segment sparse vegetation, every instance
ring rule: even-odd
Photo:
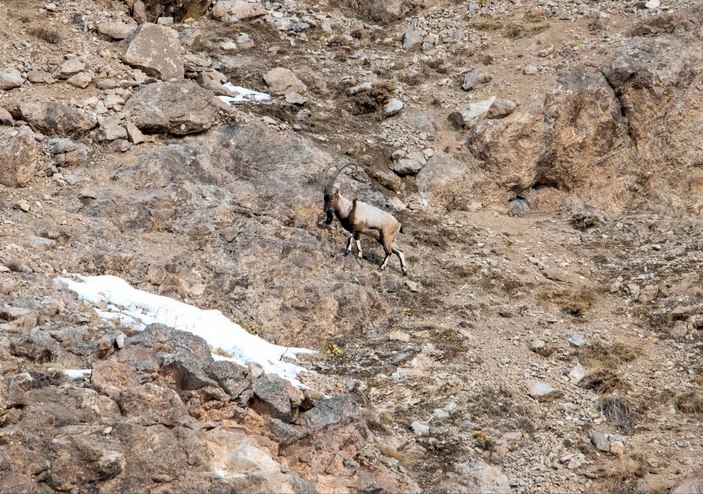
[[[641,414],[637,406],[628,399],[618,395],[603,396],[599,401],[599,406],[601,411],[611,423],[613,423],[618,431],[624,433],[630,433],[641,418]]]
[[[697,390],[680,395],[675,400],[675,406],[680,411],[687,414],[703,414],[703,393]]]
[[[57,31],[49,29],[42,27],[33,28],[28,31],[31,35],[45,42],[50,44],[57,45],[61,43],[62,39],[60,35]]]
[[[589,373],[580,383],[583,388],[592,390],[599,394],[603,394],[612,392],[616,390],[620,390],[625,389],[625,385],[622,380],[619,374],[612,370],[600,369]]]
[[[605,345],[598,343],[583,347],[577,352],[578,357],[582,364],[589,368],[601,368],[609,370],[614,370],[623,364],[632,362],[642,355],[642,350],[638,347],[618,342],[611,345]]]
[[[583,316],[592,306],[595,299],[593,291],[588,288],[583,288],[579,290],[557,289],[550,289],[544,290],[538,293],[538,299],[553,303],[560,307],[563,312],[572,316],[577,317]]]

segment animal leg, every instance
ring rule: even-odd
[[[392,252],[396,254],[398,257],[400,261],[402,273],[405,275],[409,274],[408,273],[403,252],[394,245],[392,247]]]
[[[379,269],[384,270],[392,253],[392,239],[389,239],[387,235],[381,234],[380,240],[383,246],[385,252],[385,256],[383,261]]]
[[[351,234],[348,239],[347,245],[345,253],[345,256],[352,252],[352,243],[354,238],[354,234]]]
[[[358,233],[354,235],[354,237],[356,244],[358,252],[358,258],[361,259],[363,258],[362,250],[360,240],[360,233]]]

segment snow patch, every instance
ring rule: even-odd
[[[268,94],[259,92],[239,86],[236,86],[229,82],[227,82],[223,86],[238,95],[236,97],[224,96],[226,95],[217,96],[223,101],[231,105],[233,103],[242,103],[253,102],[270,101],[272,97]]]
[[[50,368],[47,370],[52,371],[58,370],[70,379],[79,380],[91,375],[93,370],[89,369],[58,369]]]
[[[92,276],[70,275],[72,278],[58,277],[57,280],[76,293],[80,299],[94,305],[95,311],[101,318],[122,326],[127,326],[140,330],[152,323],[160,323],[173,328],[189,332],[206,340],[211,348],[223,351],[232,357],[213,356],[219,360],[228,360],[244,365],[251,361],[261,365],[267,374],[276,374],[301,388],[303,385],[296,379],[300,372],[313,372],[304,368],[282,360],[284,356],[293,359],[299,354],[317,352],[307,349],[285,347],[269,343],[257,336],[250,334],[239,325],[229,320],[219,310],[204,310],[167,297],[153,294],[133,288],[123,279],[113,276]]]

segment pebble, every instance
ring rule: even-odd
[[[29,212],[30,210],[30,204],[27,200],[23,199],[22,199],[18,201],[16,205],[21,211],[25,212]]]
[[[537,66],[531,64],[526,66],[523,69],[523,74],[526,75],[533,75],[537,74],[539,70],[538,70]]]
[[[416,421],[411,424],[411,428],[415,434],[422,435],[428,434],[431,428],[427,425]]]
[[[404,107],[404,103],[400,100],[392,97],[384,107],[384,116],[387,118],[395,115],[399,113]]]
[[[579,363],[571,370],[568,376],[576,385],[586,376],[586,371],[584,367]]]
[[[409,334],[402,331],[396,330],[390,332],[388,336],[390,341],[398,341],[407,342],[411,339]]]
[[[439,420],[443,420],[448,418],[450,417],[450,413],[443,409],[434,409],[432,413],[433,417]]]
[[[585,344],[585,339],[582,335],[576,334],[572,335],[568,338],[568,340],[569,344],[576,347],[583,347]]]
[[[564,394],[552,386],[542,381],[535,379],[529,379],[525,381],[529,395],[541,402],[550,401],[560,397]]]

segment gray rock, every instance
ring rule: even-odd
[[[172,82],[161,82],[145,86],[130,98],[124,108],[125,113],[129,114],[129,119],[136,127],[145,132],[165,132],[176,135],[183,135],[205,131],[215,123],[218,105],[213,93],[201,87],[193,81],[184,80]]]
[[[279,419],[287,423],[291,422],[294,418],[294,414],[292,409],[288,391],[283,383],[277,380],[261,377],[254,382],[253,389],[255,400],[251,407],[261,413]]]
[[[416,174],[427,164],[423,154],[419,152],[416,153],[412,153],[405,158],[400,159],[394,164],[392,169],[400,176],[411,175]]]
[[[14,124],[14,120],[10,113],[4,108],[0,106],[0,125],[12,126]]]
[[[491,105],[488,110],[486,114],[486,118],[493,119],[497,119],[504,118],[513,113],[516,108],[516,103],[510,100],[504,99],[496,99]]]
[[[427,164],[417,173],[416,181],[418,192],[428,199],[431,205],[437,206],[451,202],[463,193],[454,186],[460,183],[467,176],[469,169],[465,164],[453,158],[452,155],[445,153],[437,153],[427,160]]]
[[[414,433],[418,435],[424,435],[428,434],[430,430],[429,426],[420,422],[414,421],[410,426]]]
[[[0,70],[0,90],[8,90],[13,89],[19,87],[24,83],[24,79],[20,71],[12,67],[8,67]]]
[[[400,100],[395,98],[391,98],[385,106],[384,109],[384,116],[387,118],[395,115],[399,113],[404,107],[404,103]]]
[[[570,345],[577,347],[581,347],[585,345],[585,339],[582,335],[578,334],[574,334],[574,335],[569,336],[568,341]]]
[[[119,121],[113,118],[102,118],[98,120],[100,124],[99,127],[98,138],[102,141],[113,141],[119,139],[123,139],[127,138],[127,130],[121,125]]]
[[[258,3],[241,0],[220,0],[215,5],[212,10],[213,17],[227,22],[236,22],[242,20],[247,20],[266,15],[267,11],[262,4]]]
[[[542,270],[542,274],[548,279],[554,281],[562,282],[566,282],[568,279],[565,273],[557,268],[552,267],[548,267]]]
[[[92,81],[93,77],[90,73],[86,72],[80,72],[72,76],[66,81],[71,85],[78,88],[85,89]]]
[[[480,75],[478,70],[474,69],[464,75],[464,78],[461,86],[464,91],[469,91],[473,89],[476,85],[478,81]]]
[[[495,97],[494,97],[469,104],[452,113],[448,116],[448,120],[454,125],[459,128],[466,128],[472,126],[482,118],[488,111],[496,99]]]
[[[460,483],[468,488],[468,492],[479,494],[510,494],[512,491],[508,478],[502,471],[500,467],[487,464],[481,460],[469,461],[471,462],[458,463],[454,465],[455,471],[460,477]]]
[[[18,107],[21,118],[27,122],[34,129],[48,135],[67,136],[74,134],[84,133],[94,128],[97,124],[97,117],[90,112],[72,107],[59,101],[51,101],[38,97],[29,101],[19,103]]]
[[[422,47],[422,43],[424,39],[424,33],[420,31],[416,30],[409,30],[404,33],[403,40],[403,49],[407,51],[417,51]]]
[[[670,494],[703,494],[703,477],[694,477],[685,480],[679,484],[670,491]]]
[[[86,64],[79,58],[75,57],[69,59],[62,63],[59,67],[59,77],[63,79],[67,79],[85,70]]]
[[[29,127],[23,126],[15,136],[5,141],[0,148],[0,184],[9,187],[23,187],[28,185],[34,175],[37,164],[40,158],[40,151],[35,139],[34,134]]]
[[[134,145],[140,144],[144,142],[144,136],[137,126],[131,122],[127,122],[126,127],[129,139]]]
[[[167,81],[174,79],[179,80],[184,77],[183,52],[176,31],[171,28],[150,23],[144,23],[133,33],[127,38],[123,58],[124,62],[131,66],[141,69],[148,75]]]
[[[208,376],[217,382],[220,387],[234,399],[238,398],[250,387],[251,383],[247,377],[248,369],[233,362],[221,361],[215,361],[207,366],[205,370]]]
[[[264,80],[269,87],[272,93],[279,95],[283,95],[294,92],[305,92],[307,88],[305,84],[290,70],[282,67],[277,67],[267,72],[264,76]]]
[[[54,162],[57,166],[74,166],[84,164],[87,160],[91,151],[90,147],[86,145],[67,138],[52,138],[47,141],[50,147],[50,152],[53,156]]]
[[[538,73],[539,71],[538,67],[530,64],[531,65],[526,65],[523,69],[523,74],[526,75],[534,75]]]
[[[319,430],[329,426],[334,425],[347,420],[358,420],[361,416],[358,402],[353,395],[346,394],[325,399],[319,401],[315,407],[305,412],[302,416],[300,422],[302,425],[311,430]]]
[[[529,395],[539,401],[544,402],[553,400],[563,396],[563,393],[545,382],[535,379],[527,379],[526,384]]]
[[[98,32],[115,40],[121,40],[125,39],[137,29],[137,24],[131,24],[118,22],[99,23],[97,27]]]
[[[56,82],[52,75],[48,72],[40,70],[32,70],[27,73],[27,78],[30,82],[35,83],[52,84]]]
[[[600,451],[608,453],[610,452],[610,443],[608,439],[604,434],[600,432],[595,430],[591,430],[589,434],[589,438],[592,444]]]
[[[304,428],[286,423],[276,418],[271,418],[268,422],[268,427],[272,434],[275,436],[279,443],[280,447],[284,448],[300,440],[308,435]]]
[[[584,367],[579,363],[569,372],[568,376],[573,383],[577,384],[583,380],[586,375],[586,371]]]

